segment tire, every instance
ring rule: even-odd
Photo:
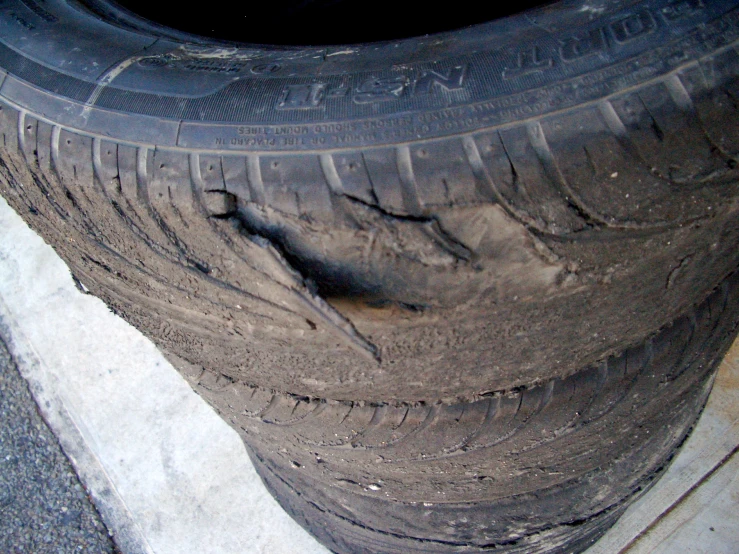
[[[0,192],[66,261],[79,284],[152,339],[199,392],[243,437],[264,480],[289,512],[336,552],[480,551],[569,552],[590,545],[662,471],[700,413],[718,363],[736,333],[737,212],[739,132],[739,11],[736,1],[664,0],[611,2],[597,9],[583,1],[562,2],[467,29],[423,37],[362,45],[319,47],[266,47],[221,43],[152,24],[104,0],[46,3],[10,0],[0,5]]]
[[[274,395],[268,399],[255,394],[247,406],[248,414],[222,408],[222,415],[247,432],[250,455],[265,484],[290,514],[332,551],[357,554],[426,552],[486,552],[493,550],[509,553],[574,552],[584,550],[609,528],[625,509],[659,478],[686,437],[709,394],[715,369],[735,334],[739,278],[731,276],[702,305],[639,346],[564,379],[558,379],[530,388],[495,395],[470,403],[446,405],[364,406],[354,403],[328,404]],[[218,406],[230,406],[244,389],[233,385],[210,389],[203,395]]]

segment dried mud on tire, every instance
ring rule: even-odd
[[[268,488],[293,517],[334,551],[350,553],[394,552],[572,552],[586,549],[609,528],[621,513],[659,478],[692,427],[709,394],[716,369],[736,332],[739,278],[733,274],[699,307],[640,345],[571,376],[524,390],[500,391],[474,403],[446,405],[364,406],[268,398],[254,394],[249,417],[223,410],[221,415],[243,429],[253,461]],[[212,403],[223,406],[234,393],[233,386],[206,392]]]

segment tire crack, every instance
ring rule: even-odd
[[[429,215],[422,215],[400,214],[390,211],[375,204],[370,203],[357,197],[343,192],[342,196],[351,202],[362,206],[377,213],[383,217],[398,221],[404,222],[419,223],[425,226],[423,229],[426,235],[445,251],[461,261],[468,262],[474,259],[475,255],[469,248],[443,227],[439,218],[435,214]]]
[[[264,249],[292,276],[295,284],[288,287],[301,304],[315,315],[338,338],[345,344],[366,358],[378,364],[382,363],[380,348],[360,333],[352,322],[318,294],[317,288],[310,277],[303,270],[290,254],[289,250],[281,241],[276,239],[267,232],[250,225],[240,213],[236,212],[231,216],[237,219],[248,233],[247,238],[257,245]]]

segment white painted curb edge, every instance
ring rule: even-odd
[[[32,346],[19,330],[9,310],[0,296],[0,335],[7,346],[20,372],[27,382],[41,414],[59,441],[64,452],[69,459],[85,488],[94,499],[94,503],[113,536],[118,547],[125,553],[153,553],[139,527],[132,518],[109,476],[93,452],[86,443],[82,433],[65,407],[64,401],[56,394],[50,373],[43,363],[34,352]]]

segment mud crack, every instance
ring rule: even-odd
[[[271,236],[265,231],[261,231],[248,223],[237,210],[227,215],[238,221],[242,231],[248,239],[265,250],[292,278],[294,284],[288,287],[297,301],[305,308],[314,314],[318,320],[344,344],[348,346],[363,356],[379,364],[382,362],[379,348],[357,330],[353,323],[318,294],[316,286],[281,241]]]

